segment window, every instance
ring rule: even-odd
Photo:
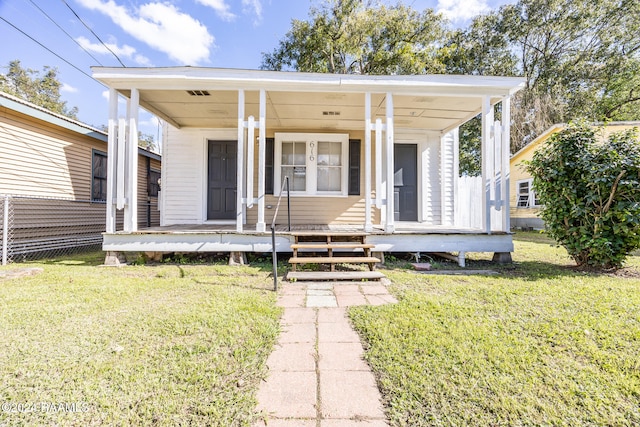
[[[160,181],[161,175],[160,171],[155,170],[150,168],[148,175],[148,197],[158,197],[158,193],[160,189]]]
[[[275,138],[274,168],[275,186],[277,192],[285,176],[289,176],[290,188],[293,195],[347,195],[348,185],[348,161],[349,140],[347,134],[308,134],[276,133]]]
[[[91,197],[92,201],[106,201],[107,191],[107,154],[93,149],[92,156],[92,195]]]
[[[539,203],[535,192],[532,187],[532,179],[517,181],[517,208],[529,208],[539,206]]]

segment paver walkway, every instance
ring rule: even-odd
[[[258,394],[258,411],[265,415],[265,420],[256,423],[255,427],[377,427],[388,426],[382,407],[380,395],[373,375],[368,365],[363,359],[363,349],[357,334],[352,328],[346,315],[346,307],[353,305],[378,305],[398,302],[388,292],[385,286],[377,282],[347,283],[317,283],[284,283],[279,293],[278,305],[285,308],[281,323],[282,331],[275,349],[268,360],[269,376],[261,385]]]

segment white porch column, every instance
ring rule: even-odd
[[[137,88],[132,88],[128,105],[128,113],[127,117],[129,128],[126,154],[127,160],[126,164],[127,170],[126,197],[127,201],[124,211],[124,230],[130,232],[137,231],[137,188],[138,156],[138,121],[139,99],[139,92]]]
[[[256,231],[261,232],[266,231],[265,218],[265,173],[266,151],[266,91],[262,89],[260,90],[259,107],[259,127],[258,168],[258,215],[256,227]],[[253,140],[249,143],[253,144]]]
[[[237,173],[236,196],[236,232],[243,232],[243,180],[244,150],[244,125],[245,103],[245,94],[243,90],[238,90],[238,105],[237,154]]]
[[[441,181],[441,225],[453,226],[455,223],[455,214],[457,202],[459,167],[459,128],[455,128],[440,137],[440,159]]]
[[[126,121],[124,117],[118,118],[117,137],[116,178],[116,206],[117,210],[122,210],[127,202],[126,197],[126,127]]]
[[[502,155],[502,168],[501,172],[502,180],[502,187],[503,219],[502,223],[504,232],[510,232],[510,208],[509,204],[510,200],[510,125],[511,121],[510,116],[510,96],[505,96],[502,100],[502,128],[503,132],[502,137]]]
[[[486,233],[491,234],[491,182],[493,174],[493,160],[494,160],[492,131],[493,123],[493,107],[491,106],[489,96],[484,96],[482,102],[481,125],[481,143],[482,147],[481,151],[482,163],[482,179],[484,196],[482,199],[482,225]]]
[[[114,233],[116,230],[116,211],[114,203],[115,202],[117,175],[117,135],[118,127],[117,123],[118,117],[118,93],[114,88],[109,88],[109,110],[108,133],[107,166],[107,184],[106,207],[106,233]]]
[[[253,116],[249,116],[247,122],[247,135],[246,174],[246,208],[250,210],[253,206],[254,200],[254,186],[253,182],[254,178],[254,164],[255,128],[255,120]]]
[[[386,181],[387,188],[386,207],[386,216],[385,231],[388,233],[393,233],[395,228],[394,223],[394,133],[393,118],[394,114],[393,97],[392,93],[387,93],[386,98],[386,167],[387,174]]]
[[[371,232],[373,229],[371,213],[372,204],[371,193],[371,115],[371,93],[367,92],[365,95],[365,152],[364,166],[365,176],[365,219],[364,232]]]
[[[375,184],[376,195],[375,204],[376,208],[382,210],[383,188],[383,173],[382,150],[382,135],[383,125],[381,119],[377,118],[375,124],[375,168],[376,186]]]

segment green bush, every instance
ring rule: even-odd
[[[605,141],[598,137],[602,129],[596,129],[584,122],[571,123],[565,130],[553,135],[546,144],[536,151],[532,160],[526,163],[526,168],[534,178],[534,187],[542,207],[540,215],[545,222],[549,235],[565,248],[580,267],[602,269],[618,268],[622,266],[627,255],[640,246],[640,143],[637,129],[615,133]]]

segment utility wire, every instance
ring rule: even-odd
[[[4,17],[0,16],[0,19],[30,39],[55,56],[81,73],[95,81],[106,87],[104,84],[96,80],[90,75],[81,69],[64,58],[53,51],[31,36],[4,18]]]
[[[97,63],[101,66],[104,65],[97,59],[86,49],[75,39],[63,28],[52,18],[32,0],[29,0],[31,4],[35,7],[44,15],[54,24],[66,35],[72,40],[84,51]]]
[[[100,38],[80,17],[75,11],[67,2],[66,0],[61,0],[69,9],[76,17],[96,38],[118,61],[122,66],[122,67],[126,68],[126,66],[120,59]]]

